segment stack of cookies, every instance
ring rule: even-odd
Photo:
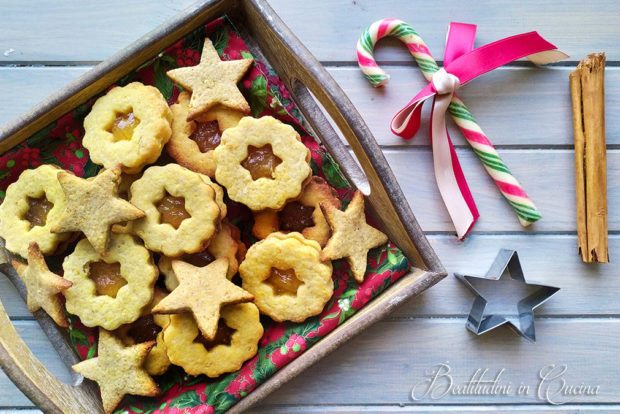
[[[366,223],[363,196],[358,191],[344,212],[334,189],[322,178],[311,175],[310,154],[295,129],[270,116],[255,119],[237,84],[252,64],[252,59],[221,61],[210,40],[206,38],[199,65],[171,70],[167,75],[183,90],[170,108],[158,89],[136,82],[113,88],[97,101],[84,121],[84,143],[93,162],[104,167],[98,175],[87,180],[48,164],[24,172],[8,189],[0,210],[0,236],[6,240],[6,248],[23,259],[13,259],[13,264],[28,289],[28,308],[33,312],[42,308],[62,327],[70,325],[60,295],[64,295],[66,311],[79,317],[84,326],[99,327],[98,356],[74,365],[74,369],[100,385],[105,412],[111,412],[126,394],[153,396],[161,392],[152,377],[164,373],[172,363],[181,367],[189,374],[213,377],[240,369],[243,363],[255,355],[263,332],[260,314],[277,321],[301,322],[320,313],[333,294],[332,261],[345,257],[357,282],[363,282],[368,250],[387,242],[387,236]],[[228,199],[249,207],[254,217],[253,234],[257,241],[248,246],[240,239],[240,230],[227,220]],[[63,255],[63,277],[49,270],[44,256]]]

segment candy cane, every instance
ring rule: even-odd
[[[464,103],[454,93],[448,109],[453,119],[496,184],[502,194],[508,201],[516,213],[522,226],[527,226],[541,218],[541,214],[501,158]],[[357,55],[360,68],[370,83],[375,87],[383,86],[389,81],[389,77],[377,64],[373,56],[373,48],[378,40],[387,36],[393,36],[404,42],[426,79],[430,81],[439,68],[424,42],[411,26],[401,20],[393,19],[383,19],[372,24],[362,34],[357,45]]]

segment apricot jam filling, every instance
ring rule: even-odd
[[[199,343],[203,345],[206,349],[208,351],[218,345],[230,345],[232,337],[236,330],[229,327],[221,317],[218,322],[218,328],[215,336],[212,340],[208,340],[199,332],[198,336],[194,339],[194,343]]]
[[[190,264],[197,267],[202,267],[206,266],[214,261],[215,261],[215,257],[206,250],[204,250],[199,252],[191,254],[186,254],[181,257],[181,260]]]
[[[296,295],[298,288],[304,283],[298,279],[293,269],[282,270],[275,268],[271,268],[270,275],[265,281],[265,283],[271,286],[276,295],[288,294],[289,295]]]
[[[175,197],[166,192],[164,196],[156,205],[157,210],[160,212],[160,223],[166,223],[171,225],[177,230],[185,218],[186,219],[192,217],[185,208],[185,199],[182,197]]]
[[[273,173],[275,168],[283,161],[273,153],[271,145],[267,144],[259,148],[252,146],[248,146],[248,156],[242,161],[241,165],[250,172],[253,180],[256,180],[260,178],[264,178],[273,179]]]
[[[98,296],[105,295],[116,298],[118,291],[128,283],[121,275],[120,270],[120,263],[107,263],[103,261],[99,261],[97,262],[93,262],[89,264],[89,277],[95,284],[96,292]]]
[[[302,205],[301,203],[295,201],[286,204],[286,205],[282,211],[278,212],[279,224],[281,230],[288,231],[293,231],[300,232],[304,229],[315,225],[314,221],[312,217],[315,207]]]
[[[31,228],[37,226],[45,226],[47,216],[49,212],[53,207],[53,203],[49,202],[44,195],[38,198],[27,197],[28,206],[28,210],[27,210],[24,218],[31,224]]]
[[[194,130],[189,138],[196,142],[200,151],[205,153],[216,148],[220,144],[221,138],[218,122],[216,121],[212,121],[208,122],[196,122]]]
[[[129,336],[134,339],[136,343],[140,343],[152,341],[156,340],[157,336],[162,329],[161,327],[155,324],[154,320],[153,315],[147,315],[137,319],[136,321],[132,323],[128,333]]]
[[[131,109],[128,113],[117,113],[114,121],[112,125],[108,130],[113,136],[115,142],[123,140],[131,140],[135,128],[139,125],[140,121],[134,114]]]

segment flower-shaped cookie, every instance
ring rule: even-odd
[[[271,117],[267,116],[259,119],[248,117],[243,118],[236,127],[227,129],[222,136],[220,145],[214,150],[216,165],[215,177],[218,182],[227,188],[229,197],[244,204],[253,210],[262,210],[267,208],[277,210],[282,208],[287,201],[297,198],[311,175],[311,169],[309,165],[310,152],[303,144],[293,128]]]
[[[217,231],[221,216],[221,211],[215,199],[216,194],[212,186],[206,183],[205,177],[176,164],[168,164],[164,166],[154,166],[147,169],[141,178],[131,185],[131,203],[146,213],[145,217],[132,222],[131,231],[143,240],[147,248],[171,257],[176,257],[186,253],[193,253],[203,250]]]
[[[65,233],[55,234],[51,233],[51,226],[57,218],[61,216],[66,206],[66,198],[58,180],[57,175],[60,169],[51,165],[43,165],[34,169],[26,170],[19,176],[18,180],[7,188],[5,199],[0,206],[0,236],[5,239],[8,250],[25,258],[28,254],[29,243],[36,242],[43,254],[47,255],[55,252],[60,243],[68,239],[72,233]]]
[[[221,317],[217,333],[214,339],[209,341],[202,336],[194,319],[190,313],[183,313],[170,316],[171,322],[164,331],[164,341],[167,347],[169,358],[173,364],[181,366],[190,375],[204,374],[213,378],[227,372],[233,372],[241,368],[243,362],[255,355],[258,348],[258,342],[263,334],[263,328],[260,322],[258,309],[253,303],[242,303],[241,304],[229,305],[221,309]]]
[[[99,255],[85,238],[80,241],[72,254],[66,257],[63,263],[64,277],[74,284],[64,292],[67,311],[78,316],[84,325],[91,327],[100,326],[108,330],[113,330],[124,324],[133,322],[140,316],[142,309],[153,299],[153,287],[159,274],[152,260],[150,252],[135,240],[132,235],[116,234],[111,236],[108,253],[105,258]]]
[[[277,232],[270,235],[265,239],[252,245],[248,250],[244,261],[239,268],[243,288],[255,296],[254,302],[262,312],[278,322],[286,320],[301,322],[311,316],[319,314],[333,293],[332,267],[330,262],[322,263],[319,258],[321,249],[317,242],[305,239],[300,233],[293,232],[286,234]]]
[[[321,177],[313,176],[311,180],[304,188],[299,200],[287,203],[281,211],[265,210],[253,213],[255,221],[252,231],[257,238],[264,239],[270,234],[277,231],[296,231],[301,233],[305,238],[317,241],[323,247],[327,242],[330,236],[330,228],[320,207],[320,203],[326,203],[332,205],[337,209],[341,209],[341,202],[337,197],[335,190]]]
[[[150,86],[146,86],[138,82],[134,82],[122,87],[116,87],[112,89],[105,95],[97,100],[84,120],[85,133],[82,144],[89,150],[90,158],[94,163],[102,165],[106,168],[111,168],[118,163],[122,164],[123,171],[129,173],[137,173],[146,165],[154,162],[159,156],[163,147],[169,139],[171,134],[170,122],[173,117],[166,101],[157,88]]]

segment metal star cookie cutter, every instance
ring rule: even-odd
[[[456,277],[461,281],[476,295],[466,325],[469,330],[479,335],[507,323],[518,333],[531,342],[535,342],[534,317],[533,313],[534,309],[546,301],[559,290],[559,288],[535,283],[529,283],[525,280],[517,252],[513,250],[501,249],[485,276],[472,276],[455,273]],[[504,276],[507,272],[509,277]]]

